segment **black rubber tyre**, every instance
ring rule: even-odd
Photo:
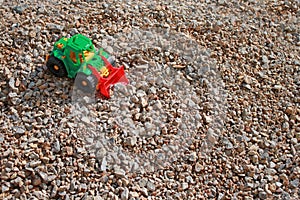
[[[67,71],[65,67],[63,62],[55,57],[54,56],[50,56],[46,64],[47,67],[51,73],[52,73],[56,76],[59,77],[63,77],[67,76]]]
[[[97,79],[94,75],[90,75],[88,76],[83,73],[79,72],[76,77],[75,82],[76,87],[80,90],[86,93],[91,93],[95,92],[97,83],[98,83]]]

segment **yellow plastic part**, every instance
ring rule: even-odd
[[[87,61],[91,59],[92,57],[93,59],[94,53],[95,52],[86,51],[82,52],[84,53],[84,56]]]
[[[109,75],[109,70],[105,67],[103,67],[100,72],[101,74],[101,76],[106,77],[110,76]]]

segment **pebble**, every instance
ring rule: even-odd
[[[282,88],[282,86],[280,85],[274,85],[274,89],[277,90],[281,90]]]
[[[145,108],[148,104],[147,100],[145,98],[141,98],[141,106]]]
[[[265,55],[263,55],[262,58],[262,62],[265,63],[269,63],[269,60],[267,56]]]
[[[64,27],[64,26],[57,24],[52,23],[48,23],[47,26],[48,29],[52,31],[63,31]]]
[[[136,192],[130,192],[130,197],[134,198],[138,198],[139,196],[140,195]]]
[[[298,188],[299,186],[299,178],[296,179],[292,181],[290,181],[290,185],[294,188]]]
[[[252,164],[258,164],[259,163],[259,159],[258,155],[254,155],[251,157],[251,161],[254,163]]]
[[[189,156],[189,160],[193,162],[197,161],[198,157],[196,152],[192,152]]]
[[[53,145],[53,152],[56,153],[60,152],[60,142],[57,140],[56,140]]]
[[[271,161],[270,164],[270,168],[275,168],[276,166],[276,164],[275,163]]]
[[[123,192],[121,194],[121,200],[127,200],[129,196],[129,192],[128,188],[124,188]]]
[[[106,171],[107,167],[107,163],[106,158],[105,156],[102,160],[100,170],[102,171]]]
[[[33,168],[39,166],[41,163],[41,161],[31,161],[29,164],[29,166]]]
[[[9,191],[9,187],[8,187],[4,185],[2,185],[1,189],[2,193],[6,193],[5,192]]]
[[[55,175],[49,175],[51,176],[47,175],[47,179],[50,183],[51,182],[57,178],[57,176]]]
[[[37,199],[44,199],[48,197],[41,191],[34,191],[33,194]]]
[[[32,179],[32,184],[35,186],[39,186],[42,182],[41,178],[38,176],[34,176],[33,181]]]
[[[22,127],[13,127],[13,128],[15,132],[15,134],[19,135],[20,134],[24,134],[26,130]]]
[[[11,77],[9,81],[9,86],[13,89],[15,89],[15,81],[14,77]]]
[[[128,138],[127,137],[126,143],[127,145],[132,146],[136,145],[137,141],[137,137],[133,136]]]
[[[184,190],[188,189],[188,183],[184,183],[186,182],[182,183],[181,188],[182,186],[182,190]]]
[[[14,10],[18,13],[21,14],[25,11],[28,6],[25,4],[21,5],[19,5],[14,7],[13,10]]]
[[[73,154],[73,148],[71,147],[65,147],[65,151],[68,156],[74,155]]]
[[[267,193],[263,191],[259,192],[259,198],[262,199],[266,199],[267,197]]]
[[[85,2],[77,1],[67,2],[63,0],[59,3],[27,4],[20,2],[11,3],[1,2],[2,47],[0,77],[0,99],[1,189],[6,199],[144,199],[155,196],[164,199],[224,199],[228,198],[291,199],[296,198],[299,181],[299,171],[295,164],[299,149],[299,101],[298,93],[299,42],[297,18],[297,4],[291,4],[287,1],[281,5],[274,1],[258,4],[253,1],[229,1],[225,0],[196,2],[165,1],[161,3],[140,0],[134,5],[129,1],[108,1],[100,4],[93,0]],[[46,69],[44,56],[50,52],[55,41],[61,36],[69,36],[78,33],[88,35],[99,48],[101,44],[116,58],[116,64],[124,64],[130,83],[122,89],[117,84],[113,90],[112,98],[108,100],[78,97],[73,92],[73,79],[55,77]],[[73,109],[73,102],[81,99],[83,104]]]
[[[31,63],[32,61],[32,59],[30,55],[26,55],[24,58],[24,62],[27,64]]]
[[[85,184],[80,184],[79,187],[79,191],[83,192],[87,191],[87,185]]]
[[[18,94],[14,92],[11,92],[7,95],[11,98],[14,98],[18,96]]]
[[[150,191],[154,191],[156,187],[154,183],[150,181],[148,181],[146,187],[147,185],[147,189]]]
[[[82,117],[81,121],[82,119],[82,122],[89,124],[90,123],[90,119],[89,118],[85,116],[86,117]]]
[[[142,188],[141,190],[141,194],[145,196],[149,196],[148,191],[146,188]]]
[[[213,120],[211,116],[204,116],[204,119],[207,124],[210,124]]]
[[[116,168],[114,172],[114,173],[117,177],[124,178],[126,177],[125,171],[123,169],[117,168]]]
[[[282,184],[281,182],[277,182],[275,183],[277,187],[281,188]]]
[[[58,189],[57,185],[54,185],[52,189],[50,197],[54,198],[55,197],[56,197],[58,190]]]
[[[44,182],[47,182],[48,181],[48,177],[47,173],[41,171],[39,172],[38,173]]]
[[[217,140],[216,136],[214,132],[210,127],[207,132],[207,137],[208,141],[212,144],[214,144],[218,141]]]
[[[1,144],[4,140],[4,135],[0,133],[0,142]]]
[[[140,182],[138,182],[140,187],[142,188],[146,186],[148,181],[146,178],[143,178],[138,181]]]

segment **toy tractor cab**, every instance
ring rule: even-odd
[[[46,65],[49,70],[55,75],[59,77],[67,76],[71,78],[76,78],[75,84],[78,88],[84,92],[92,93],[96,90],[100,92],[104,96],[108,98],[110,97],[109,92],[111,86],[115,84],[120,82],[124,84],[129,84],[124,71],[124,67],[116,68],[115,65],[114,59],[105,51],[101,48],[97,52],[91,40],[83,35],[78,34],[68,38],[64,37],[58,40],[55,44],[50,56],[48,56]]]

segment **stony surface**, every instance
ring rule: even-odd
[[[225,1],[164,1],[91,1],[0,1],[0,46],[0,135],[1,199],[173,199],[299,199],[300,156],[300,64],[299,1]],[[133,82],[124,93],[128,101],[115,105],[113,100],[97,100],[85,107],[74,105],[73,80],[54,77],[44,66],[45,56],[59,37],[82,33],[92,38],[97,47],[102,46],[109,51],[116,51],[117,63],[126,65],[126,70]],[[132,49],[131,44],[119,43],[119,51],[113,46],[105,45],[104,38],[115,38],[119,35],[129,34],[133,30],[157,30],[157,27],[179,33],[183,33],[202,49],[216,65],[217,72],[204,68],[199,71],[188,57],[178,55],[177,49],[166,49],[154,47],[139,46]],[[198,124],[194,130],[196,132],[173,162],[150,173],[138,162],[128,159],[124,153],[114,154],[114,149],[105,148],[122,146],[125,152],[142,155],[146,152],[153,152],[176,139],[183,116],[189,116],[189,112],[180,109],[197,107],[193,124]],[[164,71],[173,70],[176,81],[182,80],[193,93],[186,101],[180,101],[178,93],[168,83],[153,81],[149,75],[135,73],[140,70],[154,69],[154,65]],[[142,123],[147,131],[141,131],[144,135],[126,131],[126,126],[116,127],[114,113],[119,111],[117,106],[128,108],[131,118],[126,116],[124,124]],[[209,85],[215,82],[204,75],[218,72],[227,96],[223,99]],[[153,120],[158,109],[165,110],[168,126],[161,127],[159,134],[153,133]],[[223,119],[223,128],[218,129],[210,124]],[[93,127],[103,135],[93,135]],[[85,137],[87,124],[92,127]],[[226,105],[226,109],[218,107],[222,102]],[[79,99],[87,104],[88,99]],[[102,141],[101,136],[109,139]],[[85,113],[93,117],[86,118]],[[101,141],[111,142],[106,145]],[[112,157],[105,157],[109,152]]]

